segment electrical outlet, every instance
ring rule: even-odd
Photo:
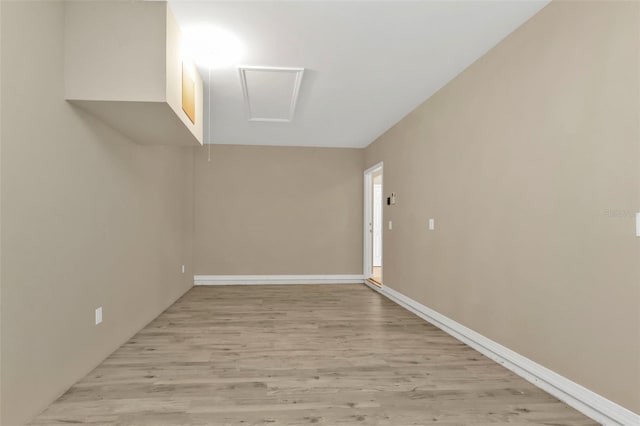
[[[181,273],[184,274],[185,272],[185,267],[184,263],[181,267]]]
[[[428,221],[428,229],[431,230],[435,230],[435,220],[431,218]]]
[[[388,229],[391,230],[392,230],[392,221],[388,221]]]
[[[95,310],[95,324],[97,325],[101,323],[102,321],[103,314],[102,311],[102,307],[100,307]]]

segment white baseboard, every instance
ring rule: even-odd
[[[383,295],[491,359],[596,421],[604,425],[640,425],[640,415],[633,412],[533,361],[431,309],[400,293],[388,287],[379,288],[365,281],[367,286]]]
[[[194,275],[194,286],[211,285],[269,285],[292,284],[360,284],[364,282],[364,275]]]

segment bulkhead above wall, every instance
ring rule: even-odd
[[[198,146],[203,144],[203,82],[197,67],[181,53],[182,33],[167,2],[66,2],[65,7],[65,98],[75,105],[88,111],[135,141],[142,144]]]

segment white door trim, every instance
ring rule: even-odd
[[[382,212],[383,204],[382,183],[373,183],[373,194],[374,198],[372,203],[373,207],[372,221],[373,225],[372,239],[373,245],[372,249],[373,267],[382,266],[382,234],[383,230],[382,225],[382,218],[380,215]]]
[[[373,236],[371,230],[373,218],[372,199],[373,177],[373,173],[379,170],[383,170],[383,175],[381,187],[383,196],[382,210],[384,213],[384,177],[383,162],[379,162],[364,171],[364,224],[363,233],[364,237],[363,270],[364,279],[372,278],[372,252],[373,244],[372,240]],[[382,232],[381,238],[382,242],[384,238],[384,232]],[[382,222],[384,225],[384,215],[382,212]],[[382,257],[384,262],[383,250],[381,247]]]

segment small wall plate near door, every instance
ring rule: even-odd
[[[97,325],[101,323],[102,321],[102,307],[100,307],[95,310],[95,324]]]

